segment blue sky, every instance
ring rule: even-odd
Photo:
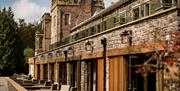
[[[11,6],[13,11],[15,15],[15,19],[18,20],[16,19],[21,18],[25,19],[25,21],[30,22],[36,21],[40,20],[42,15],[44,14],[42,13],[49,12],[50,12],[50,1],[52,0],[0,0],[0,8],[5,7]],[[107,7],[111,4],[111,2],[115,2],[119,0],[104,0],[106,8]]]

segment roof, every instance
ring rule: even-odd
[[[84,24],[85,24],[99,17],[100,17],[105,14],[109,12],[110,11],[115,10],[113,9],[117,8],[122,5],[131,0],[119,0],[119,1],[115,3],[108,7],[109,8],[104,9],[95,15],[82,22],[71,29],[71,32],[74,32],[72,31],[78,28]]]

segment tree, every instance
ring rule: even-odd
[[[24,19],[19,19],[18,26],[18,33],[20,34],[21,42],[22,40],[22,45],[23,49],[30,48],[32,48],[34,51],[35,47],[35,33],[36,31],[40,31],[41,29],[41,23],[35,22],[37,23],[29,23],[27,24]]]
[[[20,37],[17,31],[16,32],[18,25],[17,27],[17,23],[14,20],[14,16],[12,10],[11,12],[11,8],[8,9],[8,11],[5,7],[3,10],[0,10],[0,32],[1,36],[0,41],[0,69],[3,71],[0,71],[0,75],[11,75],[15,73],[23,73],[24,71],[25,63],[24,65],[23,51],[21,45]]]
[[[156,27],[155,34],[155,40],[159,43],[160,43],[163,48],[163,50],[155,50],[155,51],[151,57],[146,61],[142,64],[138,65],[133,65],[134,68],[135,66],[136,72],[136,73],[141,74],[145,77],[147,77],[147,75],[153,73],[157,73],[157,78],[158,76],[161,80],[160,79],[158,86],[159,86],[158,91],[164,91],[164,89],[170,91],[179,91],[180,89],[179,85],[180,79],[180,31],[173,31],[166,33],[166,36],[168,40],[165,41],[160,39],[161,38],[160,35],[161,37],[160,31],[163,29],[157,28]],[[151,46],[152,43],[147,43],[148,45],[149,46],[153,48],[153,45]],[[155,61],[156,61],[156,64],[153,64],[150,62]]]
[[[35,52],[34,51],[32,48],[28,48],[24,49],[24,54],[26,62],[27,63],[28,62],[28,58],[31,57],[33,57]]]

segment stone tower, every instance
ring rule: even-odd
[[[52,12],[51,21],[52,19],[51,26],[51,44],[55,43],[65,38],[69,35],[70,31],[71,28],[78,24],[82,22],[96,13],[103,9],[104,9],[104,5],[103,0],[51,0],[51,14]]]
[[[41,31],[37,31],[35,35],[35,55],[37,55],[39,53],[49,50],[49,46],[51,42],[51,18],[50,13],[44,13],[44,15],[42,17],[42,30]]]
[[[43,52],[43,35],[44,35],[42,31],[37,31],[35,35],[35,55],[37,55],[39,53]]]
[[[42,47],[43,51],[47,51],[49,48],[49,47],[51,40],[51,17],[50,13],[44,13],[44,15],[42,17],[42,30],[44,34],[43,37],[43,42]]]

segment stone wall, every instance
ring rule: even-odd
[[[49,46],[51,41],[51,18],[50,13],[45,13],[42,18],[43,19],[42,22],[42,30],[44,34],[43,37],[43,47],[42,45],[43,49],[42,47],[43,51],[45,51],[49,50]]]
[[[77,56],[81,54],[84,54],[89,53],[86,49],[86,48],[85,44],[89,41],[92,41],[93,50],[93,54],[94,53],[102,51],[102,48],[101,39],[106,38],[107,38],[107,48],[108,50],[125,48],[128,46],[128,42],[123,43],[121,34],[125,31],[132,31],[132,45],[145,45],[146,47],[147,43],[149,43],[148,47],[152,48],[153,43],[164,40],[166,40],[167,35],[172,31],[176,31],[178,27],[177,26],[178,22],[177,17],[177,12],[173,11],[162,15],[159,15],[139,21],[130,23],[129,24],[125,26],[121,26],[111,29],[107,30],[107,32],[100,33],[97,35],[93,35],[89,37],[70,44],[66,45],[63,46],[44,54],[43,54],[46,58],[44,59],[47,59],[48,54],[50,53],[54,54],[51,56],[56,57],[57,50],[58,51],[62,52],[60,53],[60,57],[64,58],[63,51],[68,50],[68,48],[73,47],[73,56]],[[159,32],[160,33],[156,36],[156,40],[154,34],[156,33],[155,31]],[[39,55],[38,58],[42,55]]]
[[[177,31],[178,29],[178,21],[177,11],[174,9],[170,9],[168,10],[160,11],[154,14],[129,22],[125,24],[120,25],[104,31],[87,37],[68,44],[61,46],[57,48],[41,54],[37,55],[37,62],[41,63],[41,61],[52,61],[53,64],[53,61],[65,61],[64,51],[68,51],[68,55],[67,55],[70,60],[67,61],[73,61],[78,59],[73,59],[73,57],[77,57],[82,55],[83,54],[87,54],[91,55],[95,53],[101,52],[103,51],[103,47],[101,43],[101,39],[106,38],[107,40],[107,49],[108,51],[112,50],[121,49],[127,49],[129,46],[129,42],[128,40],[129,36],[121,36],[126,32],[132,32],[132,46],[138,46],[140,45],[145,47],[148,49],[152,49],[155,47],[154,44],[169,41],[171,40],[171,35],[169,34],[173,31]],[[87,65],[85,61],[82,61],[81,64],[81,91],[86,91],[87,89]],[[77,27],[76,30],[71,33],[72,36],[76,33],[87,29],[102,22],[102,17],[101,17],[84,24],[82,22],[82,26]],[[119,7],[119,11],[123,11],[127,9],[128,8],[136,7],[140,3],[146,2],[142,0],[137,0],[139,1],[134,2],[126,7]],[[107,65],[106,72],[107,77],[105,78],[107,79],[106,88],[109,89],[109,60],[107,59],[108,60],[106,64]],[[104,15],[103,20],[105,20],[115,15],[117,15],[117,11],[113,11]],[[92,43],[91,46],[93,47],[93,51],[89,52],[86,48],[86,43],[90,41]],[[58,40],[53,40],[52,44],[53,43],[57,41]],[[70,53],[69,51],[70,47],[72,49]],[[56,16],[56,12],[52,14]],[[54,31],[52,29],[52,32],[57,32],[56,30]],[[44,59],[42,59],[42,55],[44,55]],[[68,83],[69,85],[70,81],[68,78]],[[58,55],[57,57],[57,53],[59,53]],[[129,51],[131,51],[130,48]]]
[[[52,19],[51,28],[52,26],[51,31],[52,29],[51,34],[52,32],[51,40],[51,44],[55,43],[67,37],[68,36],[69,36],[71,28],[72,28],[78,24],[92,16],[95,11],[97,9],[100,9],[98,10],[97,11],[97,12],[103,9],[104,7],[103,3],[98,4],[94,6],[92,2],[91,0],[81,0],[76,4],[75,4],[71,2],[58,1],[54,0],[54,2],[55,2],[51,8],[52,17],[51,17]],[[70,18],[69,16],[70,21],[68,22],[71,22],[67,25],[66,26],[64,22],[65,16],[63,15],[68,14],[69,14]],[[92,9],[96,9],[95,10],[94,10]],[[94,8],[92,7],[96,7]]]

